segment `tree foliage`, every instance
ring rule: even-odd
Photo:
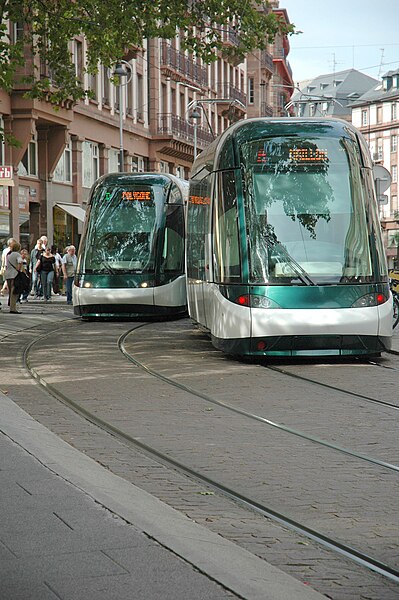
[[[82,35],[87,39],[88,45],[85,68],[88,73],[96,73],[99,63],[109,67],[125,56],[128,49],[141,47],[145,38],[158,38],[171,39],[180,31],[184,47],[209,63],[215,60],[217,51],[221,50],[239,60],[255,48],[265,48],[267,41],[271,42],[277,33],[291,33],[294,26],[288,26],[266,7],[267,1],[234,0],[2,0],[2,23],[0,27],[0,87],[8,91],[12,89],[18,69],[24,64],[24,48],[28,47],[32,55],[48,66],[51,77],[39,77],[37,72],[24,74],[24,82],[29,84],[29,96],[40,98],[45,97],[55,104],[67,99],[78,101],[90,93],[76,77],[75,67],[72,61],[70,42],[74,37]],[[7,19],[15,23],[24,34],[17,42],[7,36]],[[237,42],[228,48],[223,46],[222,35],[226,28]]]

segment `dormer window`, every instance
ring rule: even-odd
[[[310,93],[317,88],[314,86],[307,86],[307,92]]]
[[[329,84],[327,83],[320,83],[320,89],[323,90],[328,87]]]
[[[335,86],[333,87],[338,87],[339,85],[343,83],[343,81],[341,80],[334,80],[333,85]]]
[[[389,90],[392,86],[392,77],[388,76],[390,77],[384,77],[383,80],[383,87],[384,91],[385,91]]]

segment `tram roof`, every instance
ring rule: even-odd
[[[115,173],[109,173],[102,176],[96,180],[95,185],[120,185],[138,183],[148,185],[164,185],[173,181],[179,187],[184,187],[187,182],[171,174],[165,173],[143,172],[136,173],[130,172],[117,172]]]
[[[237,148],[244,142],[261,139],[275,135],[285,135],[289,136],[302,135],[309,135],[318,136],[358,138],[359,143],[363,146],[360,132],[348,122],[340,119],[318,118],[297,118],[287,117],[285,118],[255,118],[242,120],[234,124],[227,129],[217,138],[197,158],[192,169],[192,177],[204,168],[209,171],[231,168],[239,168],[240,160]]]
[[[99,187],[104,186],[110,187],[115,186],[122,187],[126,185],[160,185],[164,186],[171,183],[175,184],[180,190],[183,201],[186,201],[188,197],[188,190],[189,182],[169,173],[139,172],[141,173],[117,172],[115,173],[108,173],[98,178],[93,185],[90,196],[92,196]]]

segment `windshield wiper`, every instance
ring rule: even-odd
[[[296,260],[292,257],[281,243],[277,239],[271,239],[270,236],[265,236],[266,243],[269,248],[273,248],[279,256],[284,258],[294,270],[300,280],[306,285],[310,285],[314,286],[317,285],[311,278],[310,276]]]
[[[101,264],[105,267],[106,271],[110,274],[114,274],[116,273],[115,271],[105,259],[103,259]]]

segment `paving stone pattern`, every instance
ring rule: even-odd
[[[397,586],[329,552],[258,515],[245,510],[219,495],[209,495],[205,487],[161,465],[141,452],[127,447],[78,416],[46,394],[28,377],[21,377],[22,362],[20,357],[8,365],[7,389],[12,398],[39,421],[116,473],[154,494],[200,523],[243,546],[334,599],[359,598],[389,599],[397,597]],[[130,326],[126,324],[85,324],[73,322],[56,335],[42,341],[29,357],[39,371],[64,393],[72,394],[104,418],[112,417],[115,423],[122,425],[133,420],[139,424],[137,436],[144,439],[149,433],[168,445],[174,438],[174,450],[185,459],[189,455],[198,457],[199,444],[208,445],[212,452],[216,445],[215,438],[209,435],[209,415],[215,423],[224,422],[223,442],[230,436],[237,440],[237,427],[217,408],[203,404],[199,414],[198,404],[186,399],[184,427],[173,433],[182,418],[181,395],[159,384],[153,385],[141,370],[121,359],[115,345],[116,338]],[[189,349],[178,344],[182,329],[187,333],[187,325],[179,321],[176,328],[170,323],[153,326],[154,352],[151,367],[160,368],[160,362],[169,375],[180,376],[187,385],[187,375],[200,380],[209,394],[224,391],[230,397],[230,370],[238,369],[239,393],[235,397],[248,399],[249,404],[254,394],[246,390],[253,390],[253,371],[259,377],[260,368],[255,365],[230,364],[220,353],[213,352],[206,340],[193,334],[201,350],[193,355]],[[242,464],[234,463],[238,484],[244,472],[248,480],[246,456],[250,455],[255,462],[264,460],[261,455],[254,455],[253,432],[249,427],[248,436],[240,446]],[[209,456],[198,458],[204,468],[214,471],[216,465],[223,471],[230,462],[230,449],[221,442],[225,454],[209,468]],[[40,331],[27,331],[9,339],[8,344],[18,357],[18,349]],[[150,359],[146,342],[136,339],[130,341],[138,358]],[[285,446],[275,443],[269,447],[278,454],[267,457],[278,465],[281,461]],[[249,478],[254,488],[263,488],[265,483],[256,478],[258,474],[255,468]],[[302,506],[307,508],[315,490],[320,492],[320,486],[316,484],[309,492],[309,500],[301,495]],[[275,403],[280,410],[291,391],[284,384],[280,403]],[[62,366],[53,360],[55,347],[63,350]],[[279,496],[290,492],[279,473]],[[203,423],[200,442],[196,441],[198,415]],[[169,354],[160,345],[162,340],[169,340]],[[335,512],[337,500],[330,501],[331,514]],[[390,551],[397,552],[397,546],[393,538]],[[310,397],[313,411],[317,405],[315,398]],[[42,331],[53,328],[53,324],[45,324]],[[6,382],[1,373],[0,378],[2,389]],[[214,376],[214,369],[219,369],[219,379]],[[351,522],[352,516],[349,512],[346,518]],[[341,514],[346,529],[345,515]]]

